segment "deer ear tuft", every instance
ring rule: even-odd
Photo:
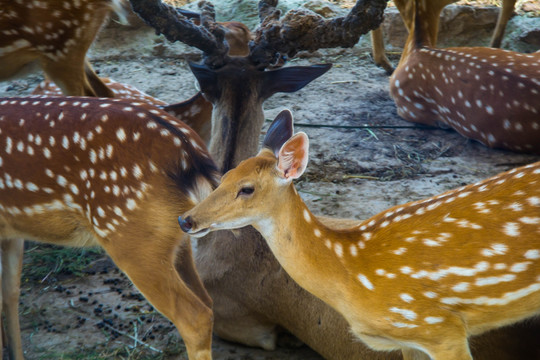
[[[273,151],[276,157],[278,156],[280,150],[284,143],[292,137],[293,133],[293,120],[291,112],[288,110],[282,110],[276,117],[271,124],[268,130],[263,143],[263,147],[267,147]]]
[[[304,172],[306,168],[308,160],[309,142],[307,135],[303,131],[292,136],[281,148],[278,155],[278,161],[277,168],[280,172],[282,177],[286,180],[290,181],[299,178]]]

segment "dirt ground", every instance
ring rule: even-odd
[[[352,49],[328,50],[306,55],[292,61],[290,65],[329,63],[335,64],[329,72],[296,94],[277,94],[265,103],[266,118],[271,119],[284,108],[291,109],[295,117],[297,131],[305,131],[310,139],[310,160],[307,172],[296,184],[310,208],[317,213],[332,216],[364,219],[394,205],[431,196],[456,187],[474,182],[515,167],[540,160],[540,156],[525,155],[490,149],[462,137],[455,132],[421,127],[400,120],[388,92],[388,78],[384,71],[372,64],[368,49],[356,47]],[[103,257],[93,262],[81,277],[61,276],[23,283],[21,297],[21,322],[26,359],[82,359],[93,358],[138,359],[171,358],[184,352],[180,338],[174,327],[151,307],[107,258]],[[154,37],[152,31],[130,28],[120,30],[116,27],[102,35],[93,52],[92,62],[100,74],[134,86],[156,97],[169,102],[182,101],[196,93],[195,80],[188,69],[187,61],[196,61],[200,58],[196,50],[172,46]],[[269,360],[274,359],[321,359],[306,347],[281,347],[272,353],[225,342],[215,338],[213,350],[215,359]],[[24,78],[0,84],[0,96],[28,95],[42,79],[38,73]],[[397,64],[397,54],[391,58]]]

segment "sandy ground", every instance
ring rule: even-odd
[[[311,154],[307,172],[296,184],[310,208],[317,213],[333,216],[363,219],[394,205],[423,198],[482,179],[514,167],[540,160],[540,157],[488,149],[451,131],[423,128],[401,120],[388,93],[388,79],[384,71],[372,65],[368,48],[357,48],[322,51],[293,60],[291,65],[323,63],[334,63],[333,69],[296,94],[275,95],[265,103],[266,117],[271,120],[283,108],[291,109],[295,117],[297,131],[305,131],[310,138]],[[39,283],[23,283],[21,318],[26,359],[68,359],[100,354],[97,358],[170,358],[183,352],[181,341],[172,324],[152,309],[107,258],[94,262],[83,277],[62,276]],[[152,31],[131,28],[115,30],[103,33],[93,52],[93,64],[100,74],[134,86],[160,99],[171,102],[187,99],[196,92],[195,79],[188,70],[187,62],[200,59],[197,51],[179,46],[170,46],[154,36]],[[247,348],[214,339],[214,359],[321,359],[307,348],[282,347],[273,352]],[[0,96],[27,95],[41,80],[41,75],[35,74],[18,80],[0,84]]]

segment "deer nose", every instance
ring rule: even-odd
[[[189,216],[184,219],[180,216],[179,215],[178,220],[179,224],[183,232],[189,233],[191,230],[193,226],[193,222],[190,216]]]

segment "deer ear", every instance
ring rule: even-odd
[[[286,180],[291,180],[299,178],[304,172],[306,168],[308,160],[309,141],[307,135],[300,131],[287,141],[281,148],[279,152],[278,159],[277,169],[281,172],[281,176]]]
[[[281,68],[276,70],[266,71],[263,74],[263,84],[261,94],[261,99],[266,99],[278,92],[286,92],[288,93],[298,91],[308,84],[328,71],[332,66],[332,64],[317,64],[319,65],[305,66],[293,66]]]
[[[211,101],[220,97],[220,90],[217,85],[217,76],[215,71],[211,69],[207,66],[203,64],[197,64],[189,61],[189,66],[192,72],[196,78],[199,84],[202,93]]]
[[[290,111],[286,109],[280,112],[273,121],[269,127],[266,134],[265,138],[263,142],[263,147],[267,147],[273,151],[277,158],[279,151],[285,142],[290,139],[293,134],[293,120],[292,115]]]

